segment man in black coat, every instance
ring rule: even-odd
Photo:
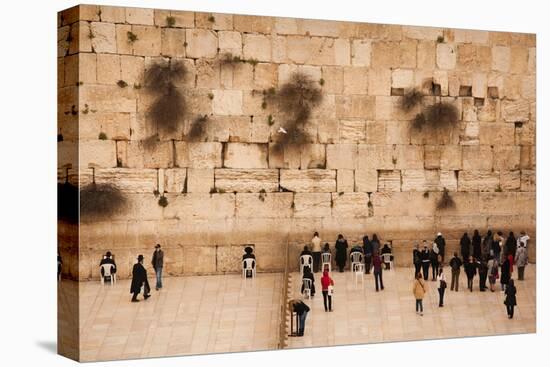
[[[444,237],[443,237],[441,232],[440,231],[437,235],[437,236],[434,241],[437,245],[439,250],[439,256],[441,256],[441,264],[443,264],[445,260],[445,245],[446,245]]]
[[[471,241],[467,233],[465,232],[462,237],[460,241],[460,246],[463,263],[467,261],[470,255],[470,249]],[[475,258],[475,253],[474,256]]]
[[[366,234],[363,238],[363,247],[365,266],[365,272],[366,274],[370,274],[370,270],[372,265],[372,259],[373,251],[371,242]]]
[[[101,276],[104,277],[104,270],[102,266],[103,265],[107,264],[111,264],[111,274],[116,274],[116,264],[113,257],[112,258],[112,253],[109,251],[107,251],[103,258],[100,262],[100,266]]]
[[[144,288],[144,298],[145,300],[150,297],[150,289],[147,277],[147,272],[143,265],[143,259],[144,259],[143,255],[139,255],[137,259],[139,261],[133,266],[132,275],[132,279],[130,292],[133,296],[131,302],[138,302],[137,297],[141,290],[142,285]]]
[[[162,250],[161,251],[161,246],[160,244],[156,244],[154,254],[153,252],[152,261],[152,266],[155,271],[156,279],[156,289],[157,291],[162,288],[162,278],[163,262],[164,254]]]
[[[477,266],[475,262],[474,264],[474,259],[471,255],[468,261],[468,262],[464,264],[465,273],[467,274],[468,287],[472,293],[473,291],[473,279],[476,274],[477,270]]]
[[[428,280],[429,274],[429,269],[431,262],[430,252],[427,245],[426,241],[424,241],[424,248],[421,253],[420,255],[422,268],[423,276],[424,280]]]

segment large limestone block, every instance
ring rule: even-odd
[[[241,32],[252,33],[257,33],[270,34],[273,29],[275,21],[273,17],[258,16],[244,15],[234,15],[233,20],[234,25],[234,29]]]
[[[510,72],[516,74],[522,74],[526,73],[528,68],[529,50],[528,48],[522,45],[523,46],[512,46],[511,50],[510,67]]]
[[[396,192],[401,191],[401,171],[397,170],[378,170],[378,191],[383,192],[389,191]]]
[[[293,211],[292,207],[293,201],[293,193],[281,192],[276,193],[258,194],[238,193],[236,196],[236,217],[241,218],[288,218],[292,217]]]
[[[344,87],[344,68],[337,66],[322,66],[322,79],[324,80],[323,91],[327,93],[336,94],[342,94]]]
[[[161,42],[161,29],[157,27],[152,26],[148,26],[134,25],[132,27],[132,31],[137,37],[136,41],[132,43],[133,49],[133,54],[141,56],[160,56],[162,43]]]
[[[401,67],[408,68],[416,68],[416,41],[405,41],[397,42],[380,40],[372,43],[371,60],[371,66],[376,69],[389,68],[397,68]]]
[[[470,71],[490,71],[492,63],[491,47],[487,46],[471,44],[459,44],[457,48],[457,60],[456,65],[458,69]]]
[[[81,141],[79,147],[79,163],[81,167],[88,167],[90,163],[103,168],[111,168],[117,166],[116,151],[116,143],[112,140],[92,140],[88,141]]]
[[[185,29],[167,28],[163,28],[161,34],[161,53],[163,56],[180,57],[185,57]]]
[[[257,144],[235,143],[228,143],[225,147],[223,154],[223,159],[224,167],[231,168],[268,168],[268,163],[267,159],[268,153],[268,144]]]
[[[462,168],[467,171],[470,170],[491,170],[493,166],[493,156],[492,147],[485,145],[480,146],[462,146]]]
[[[412,70],[406,69],[394,69],[392,72],[392,88],[412,88],[414,81],[414,74]]]
[[[137,100],[134,91],[127,88],[121,88],[115,85],[111,86],[102,85],[88,86],[86,84],[79,87],[79,108],[84,111],[87,104],[90,110],[94,110],[98,112],[124,112],[135,113],[136,111]]]
[[[111,6],[100,6],[100,18],[102,22],[117,23],[123,23],[126,21],[125,8],[121,7]]]
[[[220,245],[216,247],[216,272],[221,272],[226,273],[230,272],[234,273],[238,272],[242,272],[242,256],[244,252],[246,245]]]
[[[126,14],[126,22],[130,24],[154,25],[154,9],[138,8],[129,7],[125,8]]]
[[[363,218],[368,216],[368,206],[369,198],[367,194],[362,192],[355,193],[332,193],[332,216],[339,218]]]
[[[375,105],[376,101],[374,97],[363,95],[338,95],[335,100],[336,108],[336,117],[345,119],[350,118],[361,118],[370,120],[374,120],[375,116]]]
[[[167,197],[169,204],[164,209],[164,218],[197,219],[233,218],[235,209],[235,194],[231,193],[216,194],[198,193],[188,193],[186,194],[172,195]]]
[[[218,61],[201,58],[196,61],[195,66],[197,79],[196,82],[197,88],[214,89],[218,89],[220,86],[220,77],[221,77],[219,64]],[[227,91],[230,92],[238,92],[236,91]]]
[[[350,59],[351,51],[350,41],[347,39],[343,39],[339,38],[334,40],[334,44],[335,64],[344,66],[346,65],[350,65]],[[365,61],[364,56],[363,55],[363,61]]]
[[[215,142],[194,143],[190,142],[175,142],[176,156],[176,163],[178,167],[197,168],[218,168],[222,166],[222,144]]]
[[[321,37],[295,36],[288,36],[286,53],[289,60],[297,64],[328,65],[335,65],[335,58],[334,39]]]
[[[90,38],[93,49],[96,53],[116,53],[116,35],[115,24],[110,23],[98,22],[91,22],[90,25],[90,29],[88,37]]]
[[[351,54],[351,59],[352,65],[357,66],[363,66],[367,67],[370,66],[371,56],[371,51],[372,41],[364,39],[357,39],[352,41]]]
[[[262,35],[256,34],[244,34],[243,41],[243,55],[246,60],[256,60],[266,62],[271,62],[271,40],[269,36]]]
[[[529,111],[530,111],[528,102],[524,100],[520,100],[516,101],[505,100],[502,104],[502,115],[503,119],[507,122],[527,122],[529,119]]]
[[[355,191],[360,192],[373,192],[377,191],[378,185],[378,174],[377,170],[373,169],[357,169],[354,174],[355,184]]]
[[[521,191],[536,191],[536,171],[534,170],[521,170]]]
[[[500,171],[500,188],[504,191],[516,191],[520,189],[521,183],[521,179],[520,170],[513,170],[511,171]]]
[[[117,83],[121,78],[121,70],[120,57],[119,55],[105,54],[97,54],[97,82],[103,84],[109,84],[113,85]]]
[[[501,101],[496,99],[485,99],[483,106],[477,108],[477,120],[484,122],[492,122],[496,121],[500,119]]]
[[[503,72],[508,72],[510,67],[511,51],[509,47],[503,46],[494,46],[492,49],[492,70]]]
[[[332,169],[355,169],[358,151],[358,144],[330,144],[326,146],[327,168]]]
[[[279,175],[278,170],[274,169],[215,169],[215,188],[220,191],[227,192],[277,192],[279,188]]]
[[[368,76],[367,68],[363,67],[344,67],[343,82],[344,80],[344,94],[367,94]]]
[[[422,169],[424,166],[424,153],[422,145],[397,145],[394,152],[396,160],[395,161],[395,168],[400,169]]]
[[[516,146],[512,145],[511,146],[498,144],[494,146],[493,151],[494,155],[493,162],[493,168],[495,171],[516,170],[520,168],[520,153],[521,149],[520,146]]]
[[[331,193],[296,193],[294,199],[294,218],[319,218],[326,217],[331,215]]]
[[[207,193],[211,191],[214,186],[214,169],[208,169],[189,168],[187,171],[186,182],[186,186],[187,192],[194,193]],[[178,189],[180,186],[178,184]]]
[[[311,169],[307,170],[290,170],[284,169],[280,171],[280,186],[288,191],[299,192],[332,192],[336,191],[336,171],[332,170]]]
[[[357,163],[357,168],[362,170],[377,169],[392,170],[394,167],[394,150],[392,146],[384,145],[377,145],[359,144],[358,148]]]
[[[401,175],[402,179],[401,188],[402,191],[419,191],[423,192],[428,191],[441,191],[445,188],[450,191],[457,191],[457,178],[453,171],[442,171],[434,169],[426,170],[418,170],[402,170]]]
[[[370,145],[381,145],[386,144],[386,122],[368,121],[366,123],[366,143]]]
[[[381,68],[377,69],[373,69],[369,74],[368,83],[368,91],[369,95],[374,96],[390,96],[391,91],[392,77],[392,73],[391,69]]]
[[[80,139],[97,139],[101,133],[104,133],[108,139],[117,140],[130,140],[130,130],[132,115],[129,113],[117,113],[113,112],[99,113],[90,113],[81,115],[79,119],[79,125],[77,133],[79,134]]]
[[[535,156],[536,151],[536,147],[533,145],[529,145],[525,146],[521,146],[520,157],[520,168],[525,169],[534,169],[536,164],[536,154]]]
[[[128,24],[116,24],[115,27],[116,36],[117,52],[118,54],[123,55],[121,54],[129,55],[133,54],[133,43],[129,40],[128,36],[128,32],[132,32],[132,26]]]
[[[214,96],[213,101],[213,110],[215,114],[222,115],[241,115],[243,111],[242,110],[243,100],[242,95],[242,91],[232,90],[214,90],[213,93]]]
[[[458,178],[458,191],[495,191],[499,186],[500,182],[500,178],[499,173],[489,170],[463,170],[459,171]]]
[[[457,43],[466,43],[483,44],[487,44],[489,41],[489,31],[474,30],[458,29],[454,29],[454,41]]]
[[[163,174],[164,184],[164,191],[170,193],[180,193],[189,192],[189,185],[188,170],[184,168],[173,168],[171,169],[165,169]],[[204,181],[201,183],[201,187],[208,187],[208,182]],[[213,176],[212,178],[212,184],[213,182]]]
[[[185,254],[183,257],[183,273],[191,275],[208,274],[216,273],[216,246],[185,246]]]
[[[305,169],[313,169],[315,168],[322,169],[326,168],[325,145],[321,144],[287,144],[281,149],[276,148],[273,144],[270,144],[269,151],[269,168],[287,168],[294,169],[298,168]]]
[[[120,71],[121,77],[120,79],[125,81],[130,86],[139,85],[143,85],[142,79],[144,71],[144,58],[142,57],[122,55],[120,57]]]
[[[402,26],[403,37],[415,39],[420,40],[425,40],[436,41],[438,38],[443,36],[443,30],[439,28],[431,27],[409,26]]]
[[[335,191],[342,192],[351,192],[355,191],[355,183],[354,170],[348,169],[339,169],[336,174],[337,182],[337,190]]]
[[[339,131],[340,135],[338,140],[343,143],[362,143],[366,142],[366,125],[365,121],[361,120],[340,120],[339,127]]]
[[[466,122],[464,125],[464,129],[462,133],[459,138],[460,140],[460,145],[479,145],[479,122]]]
[[[515,130],[513,124],[501,123],[480,123],[479,128],[479,138],[480,144],[484,145],[505,146],[513,145],[515,138]]]
[[[92,182],[94,176],[96,184],[111,184],[115,186],[120,190],[124,192],[139,193],[153,193],[153,191],[157,189],[157,171],[153,169],[139,169],[117,168],[99,168],[94,170],[83,168],[80,171],[80,185],[86,185]],[[95,174],[91,173],[95,170]]]
[[[192,58],[211,58],[215,57],[217,53],[218,43],[218,39],[215,33],[209,30],[203,29],[186,29],[186,39],[187,45],[186,52],[186,56]]]
[[[144,146],[143,142],[139,141],[117,141],[117,162],[121,167],[136,168],[167,168],[173,166],[173,146],[171,142],[167,141],[160,141],[151,146]]]
[[[435,68],[436,52],[436,47],[433,42],[419,42],[417,46],[417,65],[419,69],[432,70]],[[442,90],[443,93],[443,87]]]
[[[231,54],[233,56],[242,56],[243,47],[243,43],[241,33],[234,31],[219,31],[218,34],[219,45],[220,51],[219,51],[221,55],[227,54]]]
[[[438,68],[447,70],[451,70],[455,68],[456,64],[457,54],[456,46],[451,44],[443,43],[438,43],[436,50],[436,61]]]

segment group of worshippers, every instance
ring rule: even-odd
[[[458,291],[460,272],[462,266],[467,277],[467,288],[473,293],[474,276],[479,275],[479,290],[485,292],[487,288],[488,279],[490,292],[495,292],[495,283],[500,279],[501,289],[504,293],[508,317],[513,318],[517,290],[512,277],[515,264],[518,270],[518,281],[524,281],[525,268],[528,263],[528,243],[529,237],[523,230],[517,238],[511,231],[506,239],[500,231],[493,234],[490,229],[483,239],[476,229],[471,239],[468,233],[464,233],[460,241],[460,248],[461,258],[456,251],[448,263],[451,269],[451,291]],[[415,279],[413,289],[417,303],[417,313],[422,315],[422,303],[418,296],[425,294],[424,283],[429,277],[429,268],[432,267],[432,281],[438,280],[439,306],[443,308],[443,301],[445,290],[447,286],[443,272],[445,253],[445,240],[439,232],[430,249],[425,241],[423,250],[416,244],[413,254],[413,261],[415,268]]]

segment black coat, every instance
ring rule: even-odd
[[[421,250],[420,257],[422,262],[430,262],[431,258],[430,257],[430,251],[428,250],[423,250],[422,252]]]
[[[301,315],[305,312],[309,312],[310,310],[310,309],[304,302],[300,301],[295,303],[294,302],[293,311],[295,312],[299,315]]]
[[[506,257],[506,260],[502,263],[501,267],[500,280],[501,284],[508,284],[508,283],[510,279],[510,264],[508,259]]]
[[[470,249],[471,241],[469,237],[467,236],[463,236],[460,241],[461,255],[464,257],[462,258],[467,258],[470,254]]]
[[[153,254],[151,263],[153,267],[156,271],[157,268],[163,268],[163,262],[164,254],[162,250],[155,250]]]
[[[512,236],[509,236],[506,241],[505,244],[506,250],[505,254],[510,254],[514,257],[517,249],[517,243],[516,239]]]
[[[372,255],[372,245],[370,240],[365,236],[363,239],[363,251],[365,255]]]
[[[111,273],[114,274],[116,273],[116,265],[114,259],[110,258],[105,258],[101,260],[100,265],[101,266],[105,264],[109,264],[113,265],[112,268]],[[101,273],[103,276],[103,269],[101,269]]]
[[[140,293],[141,289],[141,288],[144,284],[148,284],[147,278],[147,274],[146,270],[141,263],[137,263],[133,265],[132,275],[132,279],[130,293]],[[144,290],[146,295],[147,294],[146,290]]]
[[[443,257],[445,256],[445,244],[446,246],[445,239],[441,236],[437,236],[435,240],[434,241],[437,245],[439,250],[439,254]]]
[[[517,305],[516,296],[517,291],[515,286],[512,285],[507,287],[505,293],[506,297],[504,303],[504,304],[508,306],[515,306]]]
[[[463,263],[462,264],[462,260],[459,260],[461,259],[457,257],[453,257],[450,261],[449,265],[450,265],[453,270],[459,270]]]
[[[416,249],[414,249],[413,252],[413,264],[420,264],[421,260],[421,254],[420,250]]]
[[[303,278],[304,279],[310,279],[311,281],[311,294],[314,295],[315,293],[315,281],[313,273],[309,272],[310,273],[304,273]],[[304,291],[304,285],[302,282],[301,293],[305,292]]]
[[[469,262],[464,265],[465,271],[466,274],[468,278],[473,278],[476,274],[476,268],[477,268],[476,264],[472,262],[472,263]]]
[[[478,259],[481,258],[482,251],[481,250],[481,242],[482,240],[480,235],[478,234],[479,235],[474,235],[472,238],[473,256]]]
[[[347,251],[348,245],[347,240],[343,239],[344,240],[337,240],[335,245],[336,251],[336,259],[337,264],[341,264],[345,265],[347,257]]]

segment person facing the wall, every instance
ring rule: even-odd
[[[373,270],[375,281],[375,288],[378,293],[379,289],[384,290],[383,280],[382,275],[383,270],[382,267],[382,260],[380,256],[376,251],[373,255]]]
[[[313,258],[313,272],[318,272],[320,268],[321,264],[321,240],[318,232],[314,232],[313,237],[311,241],[311,245]]]
[[[438,231],[437,236],[434,240],[434,243],[436,243],[439,250],[439,255],[441,258],[441,263],[443,264],[445,260],[445,253],[446,243],[444,238],[441,232],[439,232]]]
[[[335,244],[336,252],[336,263],[338,267],[340,272],[344,272],[344,270],[347,258],[347,251],[348,245],[347,241],[342,234],[339,234],[337,240]]]
[[[111,274],[116,274],[116,270],[117,270],[115,261],[110,251],[107,251],[100,262],[100,268],[101,276],[104,277],[104,270],[102,266],[102,265],[109,264],[111,265]]]
[[[487,261],[485,257],[483,257],[477,261],[477,265],[479,276],[479,288],[481,292],[485,292],[486,290],[486,282],[488,274],[488,266]]]
[[[488,252],[482,255],[482,248],[481,243],[482,245],[482,239],[477,229],[476,229],[472,238],[472,250],[470,254],[473,254],[474,257],[478,259],[482,257],[483,256],[487,257],[490,253]],[[462,261],[466,261],[467,257],[462,259],[464,260]]]
[[[527,249],[521,244],[516,251],[515,260],[518,271],[518,280],[523,281],[524,279],[524,274],[525,268],[528,264]]]
[[[454,257],[450,260],[450,264],[452,275],[451,287],[451,291],[456,290],[454,291],[458,291],[459,285],[459,283],[460,269],[463,264],[463,263],[458,256],[457,252],[454,252]]]
[[[366,274],[370,274],[370,270],[372,265],[372,245],[370,240],[369,239],[368,235],[363,236],[363,247],[365,266],[365,272]]]
[[[470,247],[472,242],[469,237],[467,233],[465,232],[461,238],[460,243],[460,250],[462,258],[463,261],[467,261],[470,255]]]
[[[152,262],[151,262],[156,275],[156,289],[157,291],[161,289],[162,287],[162,277],[163,263],[164,253],[161,249],[161,245],[160,244],[156,244],[154,253],[153,254],[152,258]]]
[[[242,257],[243,263],[243,269],[246,269],[246,263],[243,261],[246,259],[254,259],[256,258],[254,253],[253,252],[253,248],[249,246],[248,246],[244,248],[245,253]],[[247,269],[245,274],[246,278],[252,278],[253,274],[253,270],[251,270],[255,268],[255,264],[253,261],[252,265],[252,269]]]
[[[432,269],[432,281],[436,281],[436,278],[438,274],[439,266],[440,255],[440,251],[436,242],[435,241],[432,245],[432,249],[430,251],[430,262]]]
[[[134,294],[131,300],[133,302],[139,302],[137,298],[138,295],[141,291],[141,287],[144,286],[144,300],[148,299],[150,296],[150,287],[148,282],[146,269],[144,268],[143,263],[144,257],[140,254],[137,259],[137,263],[133,265],[132,274],[132,279],[130,293]]]
[[[489,256],[489,259],[487,264],[488,268],[488,275],[490,291],[494,293],[494,286],[496,282],[497,279],[499,278],[498,261],[495,260],[493,256]]]

